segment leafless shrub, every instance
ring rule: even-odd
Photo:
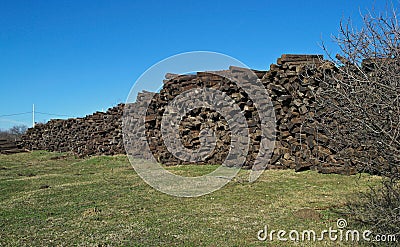
[[[321,82],[322,86],[318,96],[318,101],[321,108],[322,129],[330,136],[330,147],[334,148],[340,158],[362,171],[379,174],[384,177],[384,182],[378,186],[350,201],[350,214],[360,222],[368,225],[377,234],[400,234],[400,188],[399,184],[400,174],[400,83],[400,29],[395,8],[389,10],[380,14],[369,12],[363,16],[363,25],[360,29],[354,27],[351,20],[341,22],[339,34],[334,38],[340,49],[340,53],[335,58],[331,57],[332,66],[325,70],[324,78]],[[328,55],[327,48],[323,46]]]
[[[324,128],[331,138],[331,145],[342,159],[346,159],[355,166],[370,172],[375,172],[393,179],[399,179],[400,146],[400,31],[395,10],[377,15],[370,13],[366,14],[363,18],[363,26],[360,30],[352,26],[351,20],[340,24],[340,33],[334,38],[340,49],[340,54],[330,60],[335,64],[335,74],[327,70],[318,99],[320,106],[324,109],[322,117]]]
[[[349,202],[350,215],[356,219],[360,223],[365,225],[372,230],[375,235],[395,235],[396,239],[400,239],[400,186],[398,183],[394,183],[389,180],[385,180],[381,185],[371,188],[368,192],[360,193],[357,199]]]

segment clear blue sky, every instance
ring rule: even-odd
[[[165,58],[179,53],[198,50],[220,52],[236,58],[254,69],[265,70],[283,53],[323,53],[318,45],[322,38],[329,43],[331,34],[337,34],[340,18],[352,17],[356,22],[360,20],[359,10],[363,11],[374,5],[374,0],[361,0],[301,1],[297,0],[275,1],[130,1],[61,1],[39,1],[0,0],[0,81],[1,85],[0,110],[0,129],[6,129],[16,124],[32,125],[30,114],[15,116],[1,116],[16,113],[30,112],[33,102],[38,112],[51,113],[81,117],[125,101],[133,84],[144,71],[152,65]],[[54,117],[38,114],[35,121],[42,122]],[[385,7],[385,1],[377,1],[376,8]]]

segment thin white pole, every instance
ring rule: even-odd
[[[34,129],[35,125],[35,107],[33,103],[32,112],[32,126]]]

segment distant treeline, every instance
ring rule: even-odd
[[[20,140],[21,136],[21,135],[25,133],[28,127],[25,125],[16,125],[18,126],[14,126],[7,130],[0,130],[0,139],[13,141],[17,141]]]

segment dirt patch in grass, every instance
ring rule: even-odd
[[[304,208],[305,209],[301,209],[297,210],[293,213],[296,218],[301,219],[309,220],[320,221],[322,217],[322,216],[318,211],[314,209]]]

